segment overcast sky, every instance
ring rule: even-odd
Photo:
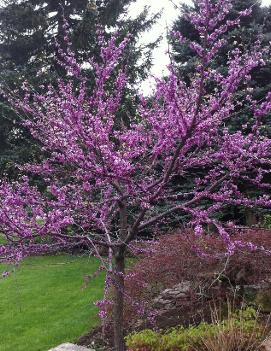
[[[169,63],[169,59],[166,54],[167,48],[166,33],[166,29],[178,15],[178,11],[175,9],[173,3],[178,4],[181,2],[178,0],[148,0],[150,1],[142,0],[137,0],[130,8],[130,12],[131,16],[138,14],[144,7],[146,5],[150,6],[151,12],[155,13],[163,9],[163,13],[157,24],[155,26],[151,31],[144,35],[143,41],[151,41],[156,38],[160,35],[163,35],[163,39],[160,44],[158,48],[154,51],[153,55],[154,59],[154,64],[152,69],[152,73],[156,76],[162,76],[166,71],[166,67]],[[146,81],[143,85],[144,92],[147,92],[150,88],[150,83]],[[262,0],[262,5],[271,5],[271,0]],[[183,0],[183,3],[191,3],[191,0]]]

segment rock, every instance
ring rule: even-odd
[[[257,284],[245,285],[243,286],[244,292],[253,293],[257,293],[259,291],[266,290],[270,288],[270,283],[262,282],[262,283],[255,285]],[[240,289],[242,287],[238,285],[236,287]]]
[[[164,305],[171,304],[171,300],[166,300],[160,297],[159,297],[155,299],[154,298],[154,303]]]
[[[176,303],[180,300],[184,300],[188,297],[189,293],[191,290],[191,282],[187,281],[184,281],[180,283],[171,288],[166,289],[160,293],[160,295],[155,298],[153,302],[154,302],[153,307],[159,310],[164,310],[168,311],[173,309],[176,307]]]
[[[271,351],[271,338],[269,338],[265,340],[262,344],[260,348],[261,351]]]
[[[155,303],[166,304],[170,303],[173,300],[175,300],[179,298],[183,298],[186,297],[191,288],[191,282],[187,281],[185,281],[176,285],[172,288],[168,289],[166,289],[163,291],[161,293],[154,301]]]
[[[69,343],[64,343],[66,344],[62,344],[55,348],[48,350],[51,351],[94,351],[96,350],[91,350],[87,348],[73,344]]]
[[[175,297],[176,299],[181,298],[183,298],[187,296],[187,294],[180,292],[178,293],[176,293]]]
[[[260,291],[259,291],[256,296],[255,301],[260,307],[261,312],[267,313],[271,313],[271,291],[270,289],[266,290],[268,289]],[[271,349],[269,350],[271,351]],[[270,342],[271,344],[271,341]]]
[[[180,283],[174,287],[174,289],[180,292],[187,293],[190,291],[191,287],[191,282],[189,281],[184,281]]]
[[[187,281],[184,281],[176,285],[172,288],[168,289],[166,289],[162,292],[160,296],[164,297],[173,296],[171,297],[182,296],[180,297],[184,296],[190,291],[191,287],[191,282]]]

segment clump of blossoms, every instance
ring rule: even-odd
[[[202,235],[204,225],[211,224],[217,228],[217,232],[227,244],[228,254],[232,254],[237,247],[245,244],[233,239],[225,226],[216,219],[216,213],[227,206],[262,207],[271,208],[271,197],[265,194],[270,187],[265,180],[270,173],[271,140],[260,134],[262,121],[271,111],[271,93],[261,104],[251,103],[255,116],[255,125],[249,133],[244,134],[242,130],[233,133],[226,127],[242,103],[235,94],[239,86],[248,83],[252,69],[265,64],[264,57],[269,55],[267,48],[262,50],[260,40],[247,53],[237,46],[229,55],[226,74],[213,69],[212,64],[218,51],[225,43],[223,36],[231,26],[238,25],[241,16],[248,15],[250,11],[245,11],[234,21],[225,21],[232,5],[231,0],[196,0],[201,14],[192,14],[189,19],[198,32],[201,39],[201,43],[189,43],[197,55],[198,63],[195,73],[189,82],[183,82],[172,65],[168,79],[158,79],[153,100],[149,101],[142,97],[135,116],[130,116],[129,122],[122,120],[118,112],[121,108],[126,84],[125,67],[121,66],[122,55],[129,38],[119,43],[114,34],[107,44],[99,32],[99,42],[101,46],[99,64],[90,59],[96,83],[90,93],[87,81],[69,46],[67,53],[62,52],[63,64],[67,71],[67,78],[59,80],[57,86],[47,86],[42,93],[34,93],[26,83],[24,89],[24,99],[8,96],[17,112],[25,114],[24,124],[42,147],[45,157],[43,162],[24,166],[24,171],[43,177],[47,190],[42,192],[25,177],[14,184],[2,179],[0,186],[0,231],[7,236],[7,245],[0,246],[0,260],[19,260],[28,255],[53,251],[81,243],[96,251],[97,245],[107,247],[115,262],[110,279],[116,290],[113,310],[115,343],[116,350],[124,351],[123,330],[124,260],[127,248],[132,241],[139,238],[146,229],[169,224],[174,217],[186,215],[198,236]],[[263,194],[253,197],[240,191],[242,182],[263,190]],[[191,191],[183,190],[180,180],[184,182],[189,178]],[[197,169],[204,170],[202,177],[198,177]],[[182,41],[187,40],[174,33]]]

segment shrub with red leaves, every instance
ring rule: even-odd
[[[271,231],[257,230],[243,230],[233,234],[234,239],[253,244],[259,248],[250,250],[248,246],[237,249],[233,255],[229,257],[225,256],[225,244],[215,236],[207,235],[200,238],[188,232],[162,236],[158,241],[148,245],[148,250],[141,257],[134,267],[128,273],[126,279],[126,295],[125,312],[126,326],[134,328],[142,328],[152,325],[159,327],[166,327],[197,322],[204,318],[208,320],[208,315],[210,311],[210,304],[221,302],[236,294],[236,289],[242,293],[242,287],[246,285],[271,283],[271,257],[266,250],[271,250]],[[156,304],[157,297],[166,289],[173,288],[182,282],[190,282],[190,290],[185,296],[177,297],[174,302],[174,308],[167,311]],[[265,247],[264,253],[261,247]]]

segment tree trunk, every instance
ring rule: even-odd
[[[115,292],[114,301],[113,317],[114,325],[114,345],[115,351],[125,351],[124,332],[124,321],[123,317],[124,297],[124,284],[125,262],[125,248],[120,248],[115,256],[115,263],[114,286],[114,294]]]
[[[125,351],[124,332],[124,319],[123,315],[124,309],[124,285],[125,263],[125,254],[126,248],[125,243],[118,248],[114,251],[115,257],[114,287],[115,293],[113,314],[114,334],[114,347],[115,351]],[[125,202],[119,201],[119,212],[120,216],[119,220],[120,228],[120,238],[124,243],[127,236],[127,210]]]

